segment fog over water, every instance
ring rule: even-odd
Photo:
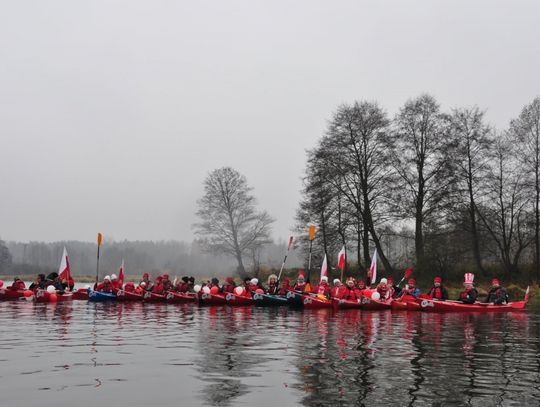
[[[245,175],[262,207],[275,217],[274,238],[287,236],[294,222],[305,161],[305,149],[313,147],[337,105],[357,99],[377,100],[392,116],[407,99],[426,91],[432,93],[445,108],[476,105],[487,110],[486,119],[501,129],[538,93],[540,65],[538,16],[540,5],[537,1],[408,1],[345,1],[340,3],[315,1],[149,2],[141,0],[77,2],[61,1],[4,2],[0,14],[0,173],[3,177],[0,204],[0,237],[5,240],[93,240],[97,230],[114,239],[146,240],[173,239],[191,241],[196,201],[202,194],[202,181],[209,171],[222,166],[232,166]]]

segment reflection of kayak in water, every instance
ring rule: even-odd
[[[496,305],[492,304],[483,303],[465,304],[458,301],[450,301],[452,300],[443,301],[417,298],[416,301],[422,311],[427,312],[478,312],[482,313],[499,312],[518,312],[526,310],[527,301],[523,301],[511,302],[507,304]]]

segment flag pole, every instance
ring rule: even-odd
[[[97,287],[97,285],[99,281],[99,267],[100,251],[100,247],[102,243],[102,234],[100,233],[98,233],[97,238],[97,254],[96,273],[96,278],[95,283]]]
[[[313,241],[315,237],[316,230],[314,225],[310,225],[309,228],[308,232],[308,236],[310,243],[309,249],[308,266],[308,270],[306,282],[310,284],[311,261],[312,263],[312,249]]]

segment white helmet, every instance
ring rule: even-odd
[[[341,283],[341,282],[340,280],[336,278],[336,279],[333,280],[333,284],[336,285]]]
[[[381,278],[380,283],[383,284],[387,284],[387,279],[385,278]]]
[[[323,282],[328,282],[328,277],[326,276],[322,276],[321,278],[321,282],[325,281]]]
[[[258,279],[256,278],[252,278],[254,279],[251,279],[250,283],[253,285],[257,285],[258,283]]]
[[[104,282],[106,280],[111,281],[111,277],[108,275],[107,274],[104,278]]]

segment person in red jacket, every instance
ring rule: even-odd
[[[143,295],[147,290],[146,289],[146,283],[143,281],[141,281],[139,285],[135,288],[134,292],[137,294]]]
[[[118,290],[122,289],[122,285],[118,279],[117,275],[113,273],[112,275],[111,273],[111,284],[113,287],[113,291],[115,294]]]
[[[227,277],[225,280],[222,288],[222,292],[225,293],[234,293],[235,285],[234,279],[231,277]]]
[[[162,282],[163,278],[162,276],[157,276],[155,280],[152,289],[151,288],[152,293],[159,294],[163,294],[164,292],[163,286]]]
[[[361,298],[361,292],[355,286],[355,281],[353,277],[349,277],[344,288],[341,292],[341,296],[338,298],[350,301],[359,301]]]
[[[97,291],[107,293],[113,293],[114,288],[112,284],[111,285],[111,280],[110,276],[106,275],[104,278],[103,282],[97,285],[96,290]]]
[[[24,281],[17,277],[15,277],[13,282],[10,288],[13,290],[25,290],[26,287]]]
[[[151,281],[150,281],[148,273],[144,273],[142,279],[140,283],[139,281],[139,287],[143,281],[145,283],[144,288],[145,290],[150,291],[151,291],[152,287]]]
[[[172,290],[173,286],[168,274],[164,274],[162,279],[162,283],[163,291],[166,292],[170,290]]]
[[[277,277],[275,274],[271,274],[268,278],[267,283],[268,283],[268,287],[266,291],[266,293],[272,295],[276,295],[279,289],[279,287],[277,285]]]
[[[286,278],[282,280],[280,287],[278,291],[278,295],[282,296],[286,296],[289,290],[290,291],[291,289],[290,284],[290,280]]]
[[[324,276],[323,276],[320,281],[319,285],[313,288],[312,292],[317,294],[319,295],[323,295],[327,298],[330,298],[331,292],[331,288],[329,284],[328,283],[328,277]]]
[[[298,276],[296,284],[293,286],[293,290],[298,291],[304,292],[307,291],[307,288],[304,274],[300,273]]]
[[[135,287],[133,282],[127,282],[124,286],[124,291],[127,292],[134,293],[135,291]]]
[[[333,286],[331,290],[331,294],[330,294],[332,298],[340,298],[341,292],[342,291],[344,287],[340,280],[338,279],[334,279],[333,282]]]
[[[434,284],[428,294],[431,298],[439,300],[444,301],[448,299],[448,292],[446,288],[442,286],[442,281],[441,277],[435,277],[434,280]]]

